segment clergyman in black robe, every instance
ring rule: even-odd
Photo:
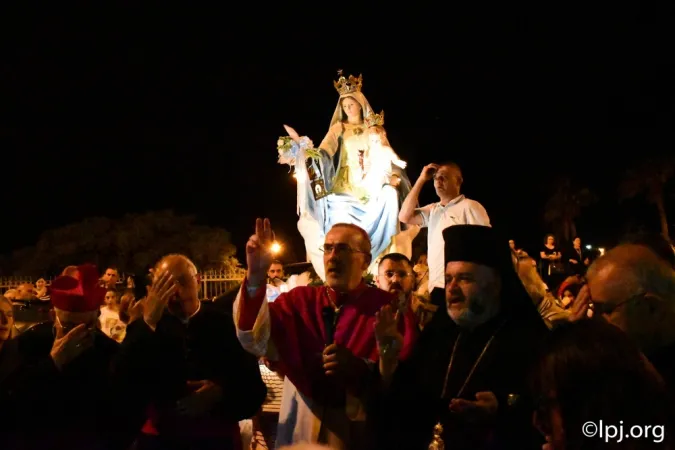
[[[194,263],[182,255],[167,255],[156,265],[154,273],[155,279],[146,299],[131,309],[143,308],[143,316],[130,323],[113,372],[115,377],[131,387],[135,400],[128,405],[128,414],[144,419],[139,425],[140,432],[134,448],[138,450],[155,449],[191,450],[216,448],[226,450],[241,448],[238,421],[254,416],[259,410],[267,394],[256,358],[245,351],[237,339],[232,316],[212,308],[211,302],[199,302],[197,295],[199,287],[198,276]]]
[[[373,402],[373,425],[376,431],[378,448],[417,450],[427,449],[434,437],[435,427],[447,449],[540,448],[543,441],[532,424],[533,401],[528,398],[527,375],[536,354],[536,348],[548,331],[517,276],[512,264],[507,240],[500,240],[492,228],[474,225],[455,225],[444,230],[446,262],[446,309],[439,311],[423,331],[413,354],[408,360],[389,364],[396,370],[388,375],[386,350],[381,349],[380,377]]]

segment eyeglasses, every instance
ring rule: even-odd
[[[398,271],[388,270],[390,271],[386,271],[382,274],[388,279],[392,279],[394,276],[398,276],[398,278],[403,279],[407,278],[407,277],[412,275],[412,273],[403,271]]]
[[[361,250],[354,249],[347,244],[341,243],[336,244],[325,244],[319,249],[324,253],[331,254],[334,250],[338,254],[342,255],[346,254],[361,253],[368,253]]]
[[[594,301],[588,306],[594,313],[594,315],[610,315],[620,307],[628,303],[641,298],[645,295],[641,293],[631,297],[625,300],[618,303],[600,302]]]

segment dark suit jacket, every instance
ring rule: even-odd
[[[459,328],[440,310],[424,329],[414,353],[408,360],[400,363],[390,388],[378,395],[372,403],[371,423],[375,431],[378,448],[397,449],[426,449],[433,436],[434,425],[439,421],[443,424],[446,448],[458,449],[513,448],[523,449],[538,448],[542,445],[541,438],[531,424],[532,402],[528,397],[527,375],[536,352],[535,347],[549,331],[535,312],[524,315],[517,314],[501,315],[470,333],[462,333],[448,381],[445,399],[441,396],[453,348],[459,334]],[[485,426],[470,424],[448,411],[450,399],[455,398],[489,339],[502,326],[459,398],[476,401],[475,394],[482,391],[492,391],[497,397],[500,406],[495,421]]]
[[[94,345],[59,371],[49,355],[54,341],[53,322],[45,322],[31,328],[18,338],[20,358],[20,365],[5,383],[9,402],[14,412],[12,446],[7,448],[24,449],[55,449],[59,448],[84,449],[124,449],[131,441],[132,436],[123,432],[124,426],[120,423],[124,417],[124,387],[117,384],[110,376],[110,368],[120,345],[99,331],[95,332]]]
[[[142,319],[130,324],[114,370],[115,378],[129,380],[124,383],[132,387],[135,400],[129,407],[129,414],[133,413],[147,434],[149,425],[145,419],[150,418],[151,426],[160,436],[190,439],[204,437],[204,433],[194,429],[209,423],[213,424],[216,432],[237,427],[238,421],[252,417],[258,412],[266,396],[266,388],[262,380],[257,359],[242,348],[238,340],[231,315],[217,310],[207,303],[202,303],[200,310],[186,324],[168,312],[164,314],[154,333]],[[209,416],[192,422],[176,414],[176,402],[191,393],[186,385],[188,380],[210,380],[222,387],[223,397]]]

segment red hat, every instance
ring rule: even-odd
[[[51,300],[54,307],[64,311],[75,312],[88,312],[98,310],[104,302],[105,296],[107,289],[100,285],[98,269],[94,264],[83,265],[78,267],[78,278],[67,276],[61,276],[52,281],[51,288]]]

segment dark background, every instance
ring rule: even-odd
[[[3,62],[1,83],[7,118],[0,128],[6,198],[0,254],[34,243],[41,231],[93,216],[117,217],[126,213],[171,208],[180,213],[196,214],[201,222],[232,231],[240,256],[257,216],[269,216],[282,243],[290,243],[296,259],[305,254],[296,226],[296,188],[287,166],[277,165],[275,142],[287,123],[318,144],[326,133],[338,96],[332,85],[338,69],[364,77],[364,93],[375,110],[384,110],[391,145],[408,164],[408,173],[413,183],[425,163],[453,159],[464,169],[464,193],[485,205],[495,226],[505,228],[518,243],[534,253],[550,228],[543,223],[543,208],[558,176],[568,176],[597,191],[603,201],[586,210],[577,225],[585,243],[606,247],[625,230],[642,226],[658,231],[656,209],[640,200],[619,204],[616,187],[624,169],[651,154],[673,153],[673,53],[667,11],[632,7],[588,17],[579,12],[572,21],[538,10],[525,17],[513,12],[489,23],[448,18],[445,27],[417,21],[374,20],[372,34],[359,35],[355,46],[347,29],[340,29],[334,41],[321,45],[311,37],[332,38],[331,34],[294,28],[292,38],[262,25],[252,30],[224,32],[211,21],[141,21],[132,28],[98,27],[95,22],[76,30],[46,20],[10,40],[16,51]],[[436,201],[431,184],[423,193],[422,203]],[[414,28],[435,30],[436,36],[423,36]],[[398,36],[398,30],[410,31],[412,38]]]

